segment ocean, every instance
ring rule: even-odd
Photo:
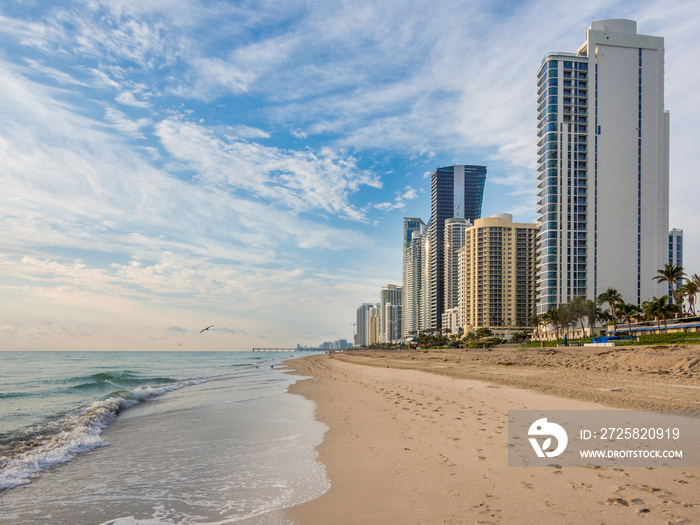
[[[300,377],[287,373],[283,361],[301,355],[297,353],[231,352],[0,352],[0,524],[116,524],[204,523],[285,524],[284,509],[322,495],[330,486],[323,467],[316,459],[315,447],[322,441],[326,427],[314,419],[314,403],[286,391]]]

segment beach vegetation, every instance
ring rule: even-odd
[[[653,279],[660,283],[667,282],[671,289],[673,299],[677,305],[679,301],[678,292],[676,288],[677,283],[681,282],[686,275],[682,266],[669,262],[665,264],[664,268],[657,270],[657,274]]]
[[[664,328],[667,328],[667,319],[675,316],[679,311],[679,304],[668,303],[669,297],[667,296],[663,296],[659,298],[655,297],[643,303],[644,320],[656,320],[658,329],[661,330],[660,321],[663,320],[664,324]]]
[[[512,334],[511,343],[521,343],[525,342],[529,340],[532,333],[524,329],[516,332]]]
[[[536,339],[538,339],[540,335],[540,326],[543,324],[544,320],[543,321],[543,316],[538,314],[534,314],[530,319],[530,326],[534,327],[535,331],[534,335]]]
[[[617,318],[615,310],[615,306],[621,302],[622,302],[622,297],[620,293],[614,288],[610,287],[606,291],[599,295],[596,301],[598,305],[608,304],[608,316],[609,320],[613,323],[613,329],[615,332],[616,320]]]
[[[624,346],[645,345],[649,346],[662,345],[700,345],[700,332],[679,332],[676,333],[644,334],[630,340],[616,341],[616,346]]]
[[[616,309],[617,315],[619,319],[626,321],[628,328],[628,333],[632,334],[631,333],[631,322],[633,318],[637,319],[641,313],[641,309],[632,303],[627,303],[622,301],[617,304]]]
[[[472,341],[468,343],[468,348],[472,349],[477,348],[487,348],[499,345],[504,343],[505,341],[504,339],[496,337],[487,337]]]
[[[584,338],[566,339],[556,339],[545,341],[530,341],[521,345],[521,348],[537,348],[546,347],[548,348],[567,345],[572,346],[577,346],[586,344],[591,342],[592,337],[582,337]]]
[[[487,327],[481,327],[471,332],[467,332],[461,339],[461,343],[466,345],[469,348],[482,348],[489,347],[505,343],[505,339],[497,337],[491,329]]]
[[[402,349],[406,346],[401,343],[374,343],[367,346],[363,349],[370,350],[397,350]]]
[[[683,310],[682,314],[694,316],[696,315],[695,307],[697,294],[700,292],[700,277],[698,274],[694,274],[682,285],[681,285],[677,291]],[[685,303],[687,299],[688,307],[687,312],[685,309]]]

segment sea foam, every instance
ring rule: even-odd
[[[102,431],[125,409],[169,392],[204,382],[204,379],[197,380],[176,381],[160,386],[140,386],[131,391],[121,390],[113,393],[105,399],[93,403],[83,410],[69,414],[58,420],[35,426],[18,433],[17,439],[11,440],[4,446],[3,457],[0,457],[0,490],[8,489],[27,484],[41,472],[60,464],[68,462],[77,455],[109,444],[101,438]]]

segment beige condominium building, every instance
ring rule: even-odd
[[[513,223],[511,214],[499,214],[488,218],[476,219],[473,225],[466,229],[464,247],[459,250],[459,298],[460,323],[466,333],[481,327],[487,327],[498,331],[527,326],[535,311],[536,285],[536,242],[538,225],[533,223]]]

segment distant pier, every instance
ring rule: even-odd
[[[308,348],[304,347],[296,348],[298,347],[288,348],[282,348],[272,347],[264,348],[253,348],[252,351],[255,352],[313,352],[328,351],[320,348]]]

